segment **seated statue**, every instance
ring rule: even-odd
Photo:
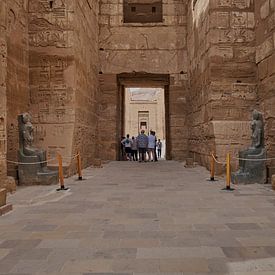
[[[246,150],[240,151],[239,154],[239,170],[235,173],[232,174],[232,183],[244,183],[246,184],[251,183],[265,183],[266,179],[266,170],[265,163],[264,159],[266,158],[266,151],[264,147],[264,131],[263,118],[261,113],[254,109],[252,116],[251,128],[252,132],[251,138],[252,142],[250,147]]]
[[[34,130],[33,126],[31,122],[31,116],[29,113],[25,113],[18,116],[19,130],[19,147],[18,158],[20,163],[18,167],[19,173],[19,184],[29,185],[32,184],[57,184],[58,180],[58,174],[56,171],[52,171],[47,168],[46,155],[46,151],[42,149],[37,148],[33,146],[34,137],[33,134]]]

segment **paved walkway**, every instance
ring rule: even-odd
[[[253,185],[249,186],[240,186],[233,192],[220,191],[224,184],[224,179],[213,183],[207,181],[208,173],[204,168],[185,169],[181,163],[163,162],[154,163],[113,162],[100,169],[87,169],[84,173],[86,180],[78,183],[73,177],[65,182],[72,190],[64,192],[56,192],[53,186],[21,188],[8,199],[13,202],[15,210],[7,215],[0,217],[0,274],[64,274],[68,275],[81,274],[122,275],[171,274],[235,274],[244,275],[248,274],[275,275],[275,192],[268,186]]]

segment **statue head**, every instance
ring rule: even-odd
[[[260,113],[256,110],[254,108],[252,115],[253,120],[259,120],[260,118]]]
[[[23,113],[22,115],[22,119],[24,124],[31,123],[32,118],[30,114],[28,113]]]

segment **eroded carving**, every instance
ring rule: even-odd
[[[57,184],[58,179],[58,175],[56,171],[51,171],[47,168],[46,155],[46,151],[42,149],[38,148],[33,145],[34,137],[34,128],[31,121],[31,114],[25,113],[18,116],[19,130],[19,149],[18,154],[19,164],[18,168],[19,172],[19,183],[24,185],[37,184]]]
[[[266,151],[264,147],[264,131],[263,118],[261,113],[254,109],[252,116],[251,128],[252,132],[251,139],[251,146],[247,150],[239,151],[239,171],[238,171],[232,175],[232,179],[233,183],[243,183],[247,184],[252,183],[266,183],[266,170],[265,163],[264,159],[266,158]]]

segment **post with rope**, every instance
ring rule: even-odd
[[[78,175],[78,180],[83,180],[82,173],[82,166],[80,153],[78,150],[77,155],[77,161]]]
[[[225,188],[222,190],[232,191],[235,189],[231,188],[231,158],[230,153],[227,153],[226,162],[226,188]]]
[[[67,190],[70,188],[66,188],[64,182],[63,168],[63,164],[62,157],[58,152],[57,155],[57,156],[59,168],[58,167],[59,176],[60,188],[56,189],[58,190],[56,191]]]
[[[212,153],[210,157],[210,181],[215,181],[215,163],[214,154]]]

